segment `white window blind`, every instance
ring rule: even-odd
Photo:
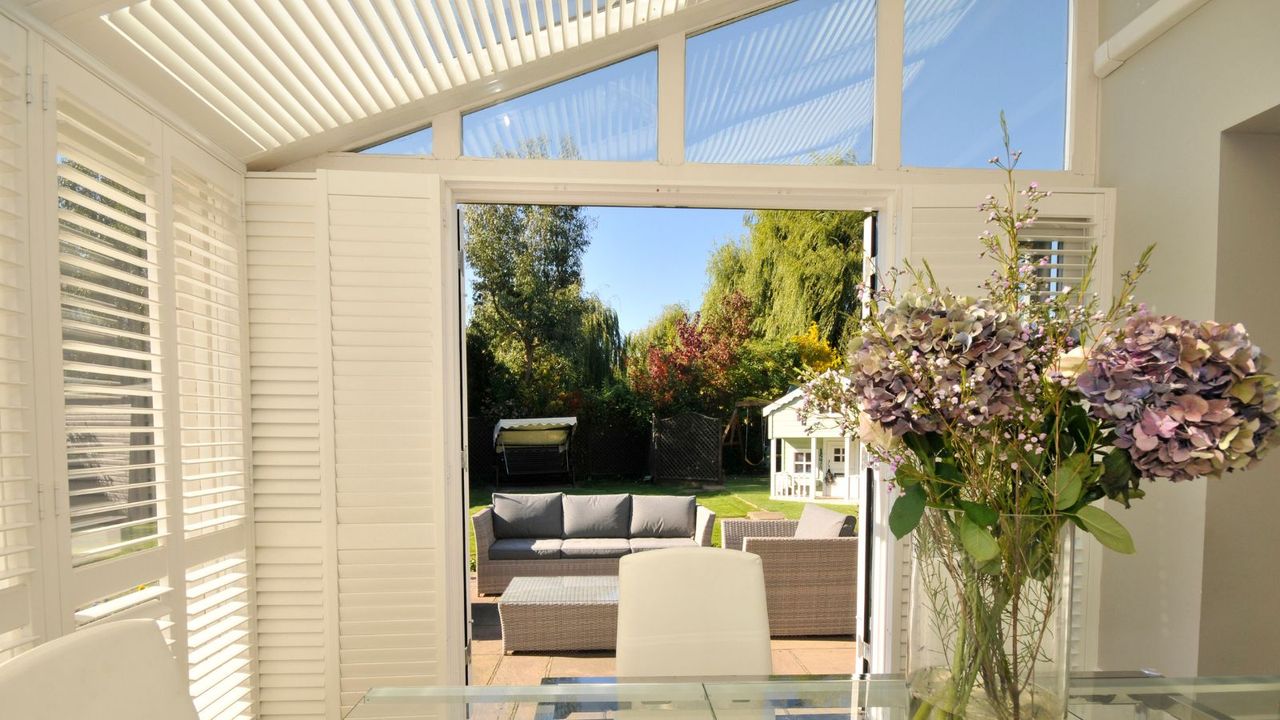
[[[24,79],[25,71],[25,34],[15,25],[0,17],[0,663],[37,641],[32,612],[37,512],[32,457],[30,334],[27,231],[26,114]]]
[[[1084,280],[1089,260],[1097,241],[1096,222],[1092,217],[1041,215],[1034,224],[1020,231],[1019,240],[1024,252],[1028,255],[1036,268],[1038,296],[1042,298],[1078,289]]]
[[[252,706],[251,687],[251,635],[249,619],[248,573],[244,553],[236,554],[193,567],[186,574],[186,586],[188,645],[188,671],[192,695],[201,720],[226,720],[249,717]]]
[[[172,171],[175,276],[181,416],[184,528],[188,537],[243,523],[245,515],[243,404],[241,376],[240,260],[239,243],[241,228],[238,193],[223,188],[176,162]]]
[[[166,532],[162,485],[165,479],[160,372],[158,255],[156,221],[155,158],[129,137],[100,119],[100,114],[65,97],[59,99],[57,113],[57,212],[62,305],[62,345],[72,563],[78,567],[158,546]]]
[[[175,139],[168,187],[172,210],[173,266],[179,415],[183,548],[186,560],[185,583],[187,660],[192,695],[201,720],[227,720],[250,717],[253,706],[253,668],[250,584],[247,557],[244,391],[242,380],[241,256],[243,245],[241,177],[214,163],[196,149]]]

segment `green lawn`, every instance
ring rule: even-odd
[[[764,510],[780,512],[790,519],[799,518],[805,504],[801,502],[769,499],[768,477],[731,476],[727,478],[723,489],[710,491],[698,490],[697,486],[657,485],[631,480],[583,480],[574,488],[530,488],[527,492],[562,491],[568,494],[601,494],[624,493],[657,495],[692,494],[697,495],[697,502],[716,513],[716,522],[713,531],[713,545],[719,547],[721,534],[720,523],[723,518],[744,518],[749,511]],[[471,515],[491,503],[492,485],[471,487]],[[473,527],[468,523],[468,546],[472,570],[475,566],[475,540]],[[824,507],[851,514],[857,514],[857,506],[824,504]]]

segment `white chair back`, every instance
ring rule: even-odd
[[[197,714],[189,694],[186,680],[154,620],[134,619],[108,623],[54,639],[0,665],[0,717],[16,720],[197,720]]]
[[[737,551],[703,547],[655,550],[625,556],[620,560],[617,653],[617,674],[621,677],[679,677],[684,678],[766,676],[771,673],[771,650],[763,570],[759,556]]]

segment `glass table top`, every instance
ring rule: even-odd
[[[676,680],[622,681],[602,678],[563,684],[515,687],[491,686],[374,688],[345,716],[347,720],[465,718],[492,720],[756,720],[779,718],[790,720],[832,720],[864,718],[871,720],[909,720],[907,692],[901,676],[873,676],[854,678],[770,678],[692,682]],[[1069,714],[1077,720],[1280,720],[1280,677],[1234,677],[1177,679],[1096,674],[1071,680]]]

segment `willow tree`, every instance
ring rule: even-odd
[[[578,352],[578,366],[581,383],[587,387],[600,387],[622,376],[625,360],[625,345],[620,329],[619,319],[616,311],[597,296],[593,294],[582,297],[582,305]]]
[[[842,211],[759,210],[746,217],[747,232],[741,239],[723,244],[714,251],[708,265],[708,288],[703,297],[703,312],[713,311],[734,293],[741,293],[750,301],[753,336],[766,339],[780,339],[808,333],[811,323],[816,324],[819,337],[840,348],[859,311],[857,286],[861,282],[863,221],[867,213]]]

